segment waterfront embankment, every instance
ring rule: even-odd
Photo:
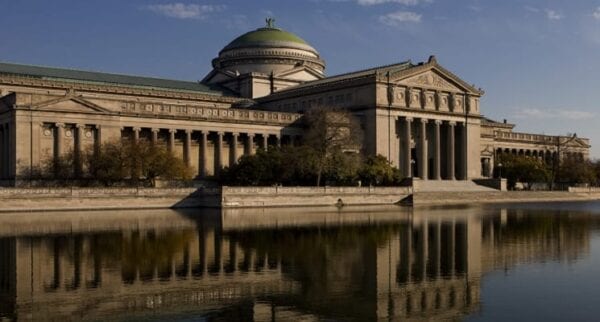
[[[600,189],[579,188],[568,191],[415,191],[410,187],[275,187],[230,187],[208,188],[0,188],[0,212],[17,212],[71,210],[144,209],[213,208],[249,208],[272,207],[388,205],[396,204],[417,206],[426,205],[448,205],[525,202],[568,201],[600,200]]]

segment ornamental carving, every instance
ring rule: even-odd
[[[413,85],[429,87],[437,88],[447,90],[454,91],[458,88],[435,73],[429,72],[430,73],[423,74],[406,80],[406,83]]]

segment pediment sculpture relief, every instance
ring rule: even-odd
[[[426,72],[426,73],[412,77],[401,82],[408,85],[423,87],[440,89],[450,91],[460,91],[461,89],[457,87],[443,78],[439,75],[433,72]]]

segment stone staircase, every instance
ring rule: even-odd
[[[463,180],[455,180],[451,181],[447,180],[428,180],[422,181],[413,179],[413,188],[415,193],[426,192],[476,192],[499,191],[492,188],[479,185],[474,182],[470,180],[467,181]]]

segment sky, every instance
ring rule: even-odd
[[[2,15],[0,22],[0,61],[187,80],[200,80],[211,70],[211,61],[226,44],[243,33],[264,26],[266,17],[274,17],[276,26],[299,35],[317,49],[326,63],[326,74],[331,75],[408,60],[415,62],[426,61],[430,55],[435,55],[439,63],[469,83],[485,90],[481,109],[485,116],[518,124],[515,130],[555,135],[572,133],[592,139],[592,156],[600,159],[600,0],[543,1],[537,0],[295,0],[236,1],[204,0],[84,0],[0,0]]]

